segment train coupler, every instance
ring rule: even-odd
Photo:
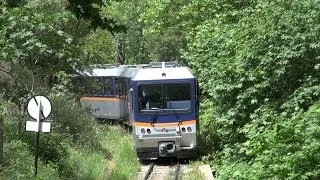
[[[159,155],[163,157],[167,155],[169,153],[174,153],[176,151],[176,147],[174,143],[175,142],[159,142]]]

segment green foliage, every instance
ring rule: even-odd
[[[80,101],[73,98],[64,93],[60,94],[56,93],[48,97],[51,99],[53,106],[53,112],[52,112],[54,124],[53,131],[57,132],[65,138],[71,138],[73,142],[82,146],[89,147],[97,149],[101,149],[101,142],[102,138],[100,135],[101,133],[97,123],[87,109],[81,105]]]
[[[260,118],[253,120],[252,123],[245,126],[242,131],[246,134],[247,141],[241,145],[239,143],[234,149],[226,148],[224,154],[220,167],[219,178],[224,179],[234,178],[243,179],[269,179],[273,178],[280,179],[301,179],[318,178],[320,174],[319,166],[320,148],[320,144],[319,140],[320,134],[320,125],[319,121],[320,115],[320,104],[316,104],[305,112],[299,112],[291,118],[288,119],[285,115],[277,115],[269,109],[264,110]]]
[[[202,20],[188,36],[188,49],[184,54],[189,64],[198,74],[199,80],[208,101],[202,104],[209,107],[202,116],[205,139],[211,149],[220,151],[213,155],[214,163],[221,163],[216,169],[221,179],[238,178],[242,179],[289,178],[305,179],[319,176],[319,168],[316,162],[319,154],[310,149],[318,149],[317,136],[309,134],[311,128],[317,128],[316,122],[309,116],[317,111],[309,107],[319,101],[319,79],[320,75],[319,66],[320,60],[319,31],[320,17],[318,1],[275,1],[269,2],[260,0],[255,2],[239,1],[226,1],[193,3],[189,10],[206,8],[207,4],[215,4],[207,13],[200,17]]]
[[[123,129],[123,127],[117,126],[113,126],[115,127],[110,126],[110,127],[105,128],[105,142],[105,146],[111,153],[112,158],[110,162],[108,162],[108,167],[114,167],[108,169],[106,179],[114,180],[121,179],[135,179],[137,176],[140,169],[139,166],[139,161],[137,161],[137,156],[135,151],[133,139],[132,134]]]
[[[310,76],[315,79],[319,74],[315,67],[319,63],[318,52],[318,47],[311,45],[317,43],[317,24],[319,15],[318,13],[308,16],[304,14],[308,11],[318,12],[316,5],[310,9],[306,7],[305,3],[301,3],[297,1],[288,8],[283,3],[271,3],[271,4],[260,2],[253,6],[240,11],[236,10],[232,11],[236,19],[229,19],[232,14],[228,11],[220,14],[215,18],[204,22],[201,26],[197,27],[198,31],[194,37],[190,37],[190,41],[189,52],[186,57],[191,65],[199,72],[199,79],[205,91],[215,102],[219,115],[215,118],[222,127],[221,132],[228,139],[232,140],[242,139],[238,134],[241,127],[252,118],[254,118],[254,112],[258,107],[267,103],[273,104],[279,108]],[[312,0],[308,3],[312,4]],[[309,27],[305,27],[307,23]],[[206,77],[213,77],[209,79]]]
[[[5,145],[4,151],[5,157],[4,167],[6,167],[0,173],[1,178],[6,179],[48,179],[53,180],[60,179],[59,176],[58,172],[55,166],[51,164],[43,164],[40,160],[38,167],[38,172],[37,178],[34,178],[34,170],[33,166],[34,162],[34,157],[32,152],[28,150],[28,145],[18,140],[14,140],[9,142]]]
[[[102,63],[108,64],[112,64],[116,62],[117,55],[116,40],[110,33],[104,30],[97,30],[96,32],[92,33],[91,33],[87,36],[86,37],[84,41],[86,42],[82,48],[86,51],[91,52],[93,55],[91,62],[94,64],[104,64]]]
[[[39,4],[34,4],[30,3],[17,9],[10,9],[8,16],[10,16],[4,24],[7,37],[2,57],[4,60],[20,64],[26,67],[35,74],[46,74],[47,77],[49,72],[53,74],[58,71],[68,71],[79,66],[80,60],[77,52],[78,46],[71,34],[65,31],[66,25],[74,20],[71,14],[58,8],[63,8],[63,4],[59,5],[60,1],[50,1],[54,7],[58,9],[50,9],[51,13],[46,12],[47,9],[39,9],[44,7]]]
[[[143,21],[146,27],[144,32],[146,37],[148,50],[150,53],[150,58],[154,61],[171,61],[178,60],[183,61],[180,51],[186,47],[186,40],[185,36],[187,35],[189,28],[188,23],[189,19],[186,18],[183,13],[184,8],[187,6],[188,2],[183,0],[173,1],[164,1],[151,0],[147,2],[147,8],[145,12],[141,15],[141,21]]]
[[[69,10],[75,15],[78,20],[82,19],[87,20],[91,20],[91,27],[95,29],[99,27],[103,29],[106,29],[113,34],[115,32],[123,32],[127,31],[125,26],[118,23],[118,22],[111,18],[103,17],[100,12],[102,7],[106,7],[105,1],[101,0],[90,0],[82,1],[72,0],[68,0],[69,4],[67,7],[68,11]]]
[[[127,28],[126,33],[117,33],[114,39],[110,41],[108,38],[109,42],[101,47],[108,49],[106,50],[112,49],[113,51],[110,56],[114,58],[113,61],[114,63],[116,61],[116,57],[119,53],[119,52],[123,51],[125,55],[125,64],[131,64],[146,63],[150,62],[148,48],[146,44],[146,39],[144,31],[146,25],[140,19],[141,15],[147,7],[146,5],[146,1],[122,0],[124,1],[111,1],[109,6],[103,9],[103,13],[107,16],[112,16],[118,21],[123,23]],[[102,39],[96,42],[106,41]],[[132,7],[136,7],[133,12]]]
[[[91,180],[98,179],[104,179],[104,173],[105,169],[107,169],[105,156],[102,152],[85,149],[81,149],[70,146],[71,145],[66,145],[67,147],[67,151],[69,155],[66,159],[62,159],[64,164],[63,165],[61,169],[63,176],[67,178],[68,179],[81,179],[86,180],[93,179]]]

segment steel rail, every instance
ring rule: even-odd
[[[147,180],[149,177],[153,169],[155,163],[153,161],[150,165],[148,170],[146,174],[145,175],[143,180]]]
[[[180,165],[179,160],[176,165],[176,168],[174,174],[174,180],[178,180],[179,176],[180,169]]]

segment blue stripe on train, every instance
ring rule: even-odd
[[[177,117],[174,115],[159,115],[156,119],[156,123],[164,123],[177,122]],[[154,115],[135,115],[134,117],[136,122],[149,122],[153,120]],[[193,112],[192,114],[184,115],[178,115],[181,121],[187,121],[191,119],[196,119],[195,113]]]

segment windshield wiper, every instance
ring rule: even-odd
[[[180,117],[177,112],[175,108],[171,102],[170,105],[172,108],[171,108],[175,115],[178,123],[178,126],[181,122],[181,121]]]
[[[152,125],[155,124],[159,116],[159,114],[161,110],[162,109],[156,109],[156,113],[151,117],[150,122]]]

